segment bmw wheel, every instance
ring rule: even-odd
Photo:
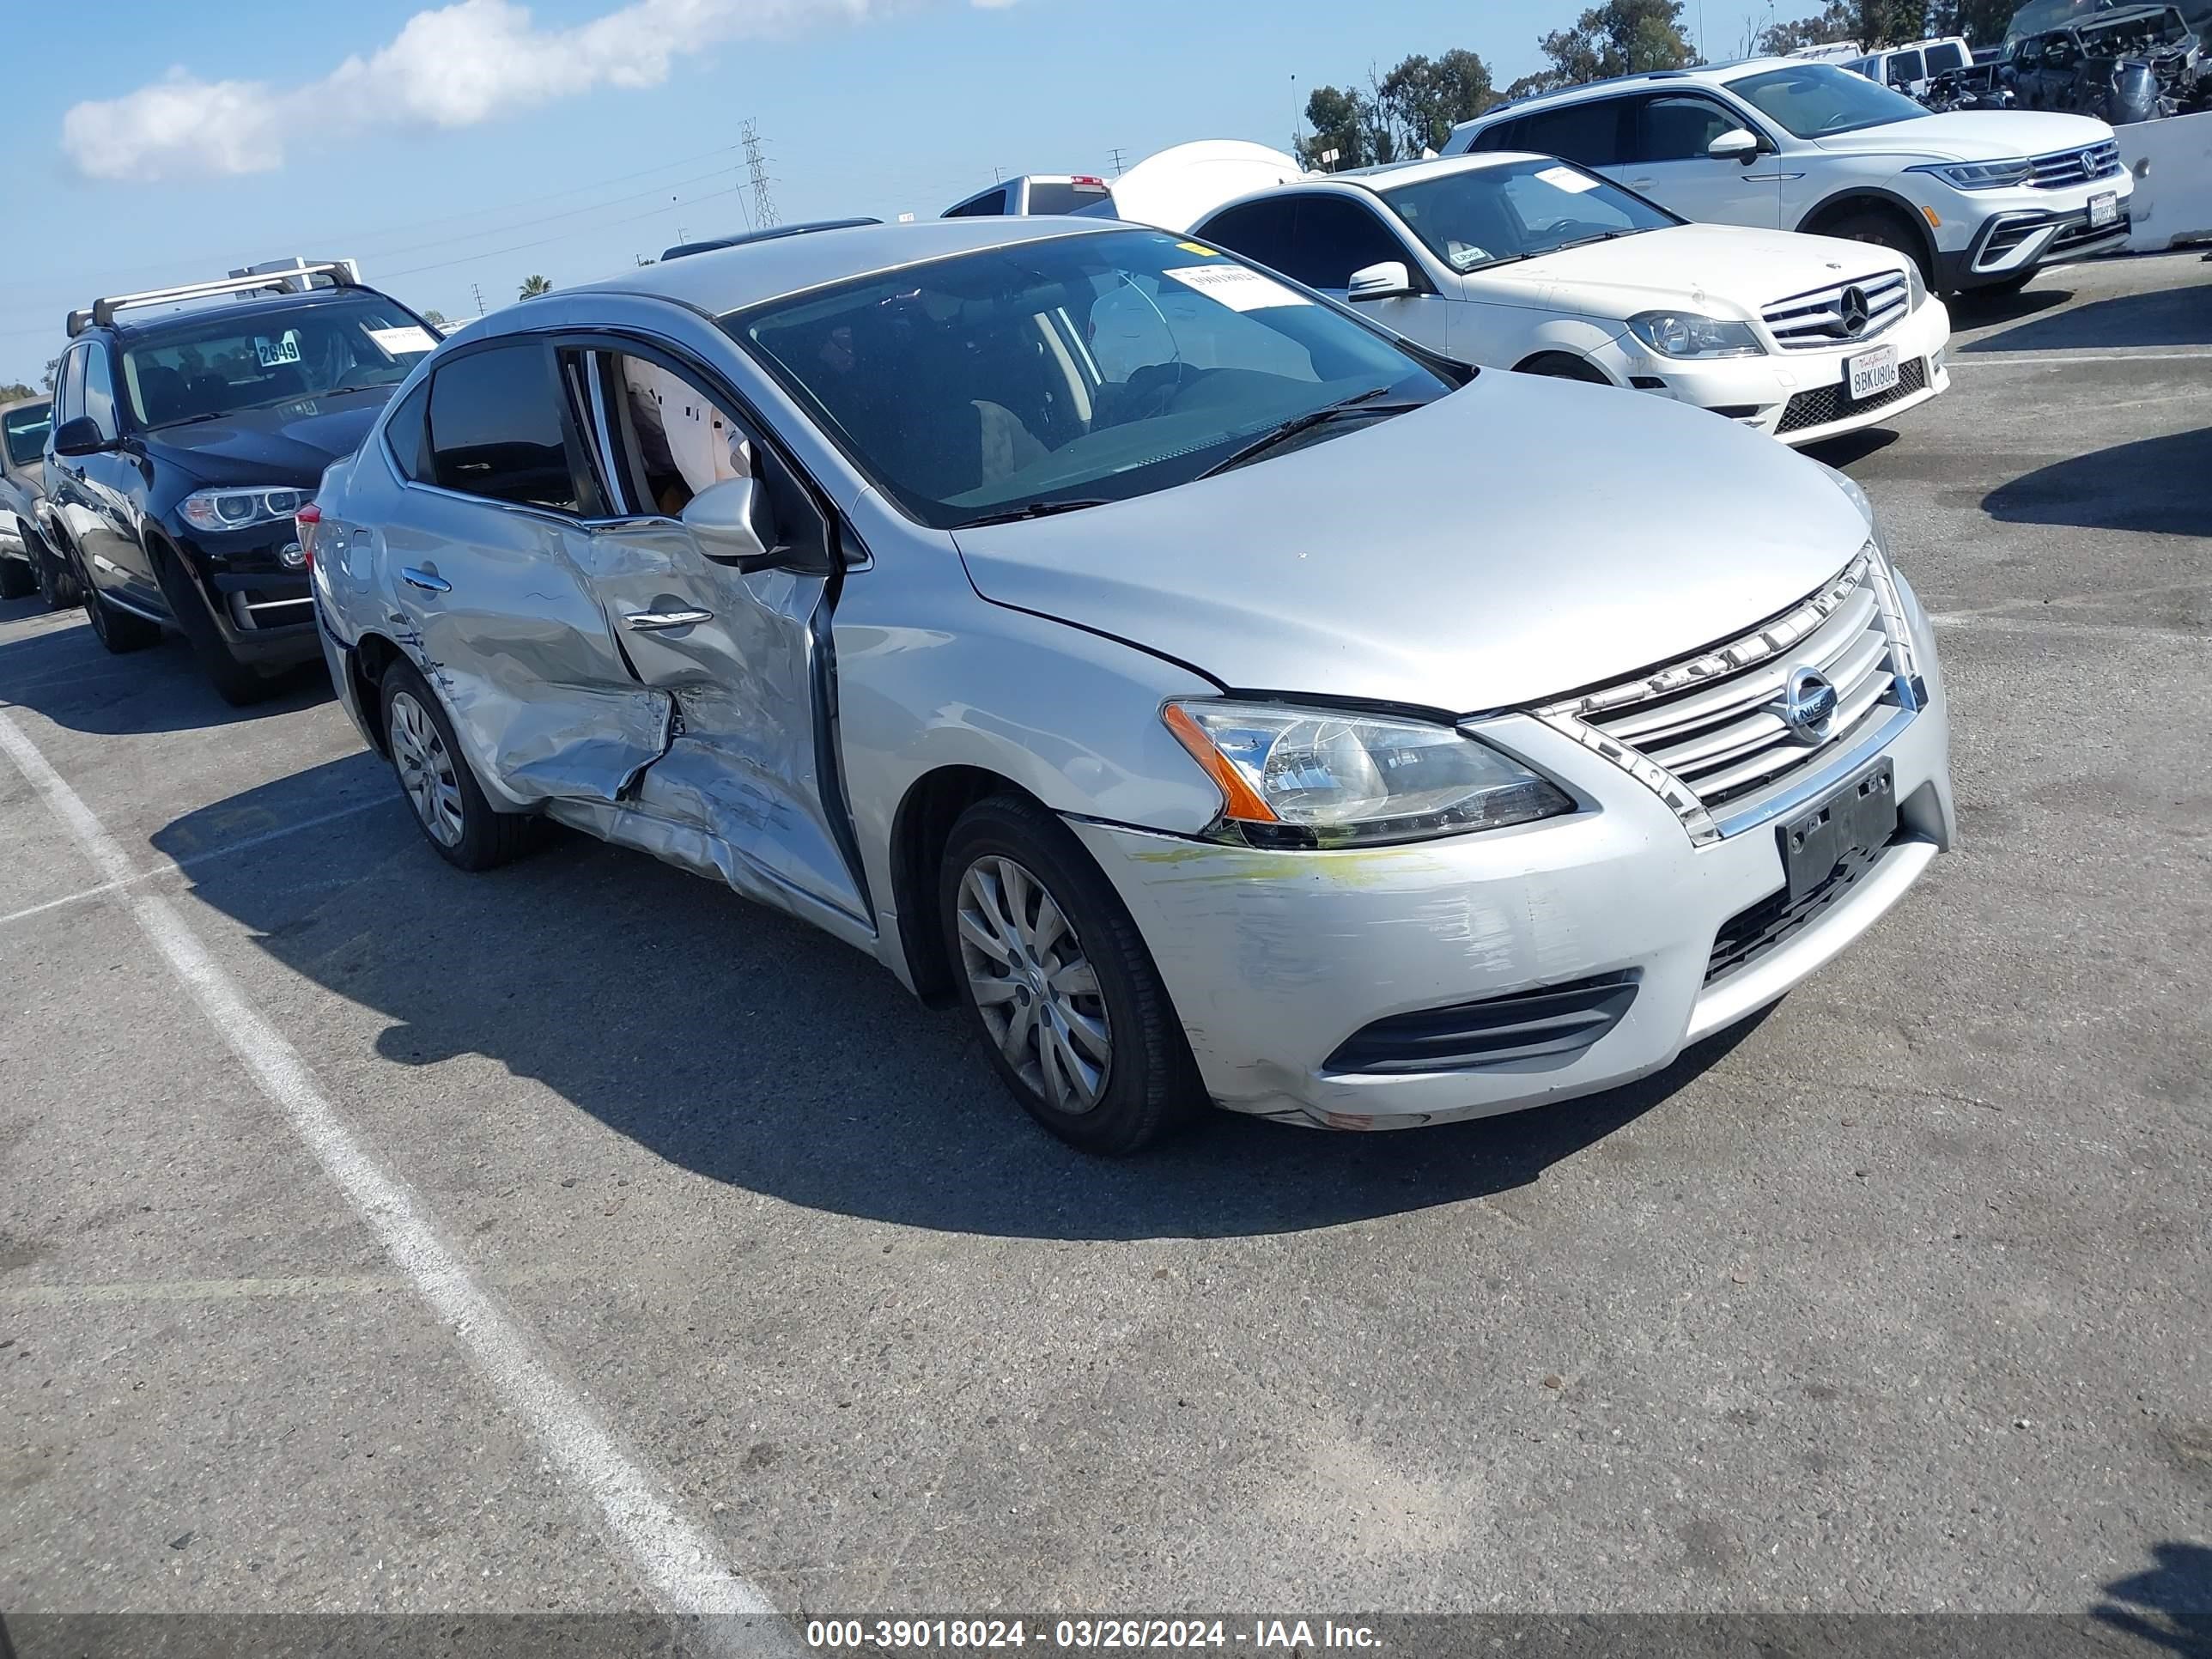
[[[952,826],[939,876],[939,910],[947,961],[1000,1078],[1030,1113],[1054,1134],[1085,1151],[1117,1155],[1139,1151],[1179,1125],[1201,1096],[1182,1029],[1134,922],[1084,850],[1050,812],[1024,799],[1000,795],[969,807]]]

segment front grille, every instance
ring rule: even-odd
[[[1876,337],[1907,315],[1910,284],[1903,270],[1889,270],[1844,280],[1769,304],[1762,314],[1770,331],[1785,351],[1818,349]],[[1847,313],[1856,313],[1864,317],[1863,325],[1854,333],[1847,321]],[[1857,304],[1852,305],[1847,298],[1856,291]]]
[[[1825,880],[1807,890],[1793,902],[1786,886],[1728,919],[1720,930],[1703,981],[1708,988],[1753,965],[1817,921],[1877,866],[1888,848],[1855,849],[1839,860]]]
[[[1735,814],[1751,812],[1826,762],[1878,717],[1877,710],[1899,702],[1897,657],[1883,621],[1872,544],[1842,573],[1805,600],[1752,631],[1653,671],[1538,710],[1538,718],[1620,765],[1661,795],[1699,842],[1718,836],[1711,815],[1724,806]],[[1836,690],[1838,704],[1823,737],[1801,737],[1783,718],[1778,708],[1791,673],[1808,667],[1818,670]]]
[[[2118,174],[2124,170],[2117,140],[2110,140],[2076,149],[2056,152],[2033,158],[2031,183],[2035,188],[2059,188],[2079,185],[2098,178]]]
[[[1323,1066],[1328,1072],[1373,1074],[1400,1074],[1465,1070],[1538,1059],[1565,1060],[1590,1048],[1623,1018],[1638,992],[1638,975],[1631,971],[1527,990],[1474,1002],[1390,1016],[1369,1024],[1339,1047]]]
[[[1911,359],[1900,363],[1897,386],[1855,402],[1849,398],[1846,386],[1841,382],[1794,395],[1789,402],[1777,429],[1778,433],[1789,433],[1822,426],[1850,416],[1888,406],[1923,390],[1928,383],[1925,360]]]

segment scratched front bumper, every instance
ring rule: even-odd
[[[1395,1128],[1503,1113],[1620,1085],[1665,1066],[1689,1043],[1756,1012],[1833,957],[1893,905],[1953,835],[1946,703],[1930,652],[1929,702],[1887,747],[1905,817],[1904,837],[1842,902],[1759,963],[1706,988],[1705,974],[1722,923],[1784,884],[1781,849],[1771,825],[1752,827],[1699,849],[1658,798],[1609,763],[1530,720],[1512,722],[1510,745],[1595,804],[1595,810],[1519,829],[1364,851],[1251,851],[1091,823],[1073,823],[1136,919],[1177,1008],[1209,1093],[1228,1109],[1339,1128]],[[1637,996],[1618,1024],[1580,1054],[1450,1071],[1382,1075],[1331,1072],[1326,1063],[1345,1040],[1378,1018],[1630,969],[1640,975]]]

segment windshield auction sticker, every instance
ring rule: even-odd
[[[370,340],[389,355],[398,356],[427,352],[434,349],[436,343],[425,328],[416,325],[387,328],[373,328],[366,331]]]
[[[1534,176],[1539,180],[1559,189],[1573,193],[1584,193],[1596,189],[1601,181],[1595,178],[1578,173],[1566,167],[1553,167],[1538,171]]]
[[[1226,265],[1174,268],[1163,270],[1162,276],[1205,295],[1231,309],[1241,312],[1312,304],[1310,300],[1261,273],[1240,265]]]

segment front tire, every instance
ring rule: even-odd
[[[231,707],[246,707],[267,698],[276,689],[275,682],[234,654],[198,588],[172,552],[161,548],[155,551],[155,568],[164,595],[203,670],[222,699]]]
[[[383,674],[380,701],[386,744],[399,785],[428,842],[447,861],[463,870],[480,872],[510,861],[526,849],[535,821],[526,816],[500,812],[491,805],[463,755],[446,712],[421,675],[405,665],[394,663]]]
[[[970,806],[952,826],[939,872],[939,905],[946,958],[1001,1079],[1030,1115],[1054,1135],[1086,1152],[1122,1156],[1151,1146],[1183,1123],[1202,1096],[1182,1026],[1138,929],[1103,874],[1055,816],[1025,799],[1003,794]]]
[[[1810,228],[1819,234],[1885,247],[1909,258],[1919,270],[1925,286],[1933,293],[1937,289],[1937,279],[1924,241],[1911,222],[1897,211],[1871,208],[1850,209]]]
[[[121,610],[106,601],[80,565],[77,579],[82,595],[82,603],[94,634],[108,653],[120,654],[148,648],[159,642],[163,631],[160,624],[135,613]]]

